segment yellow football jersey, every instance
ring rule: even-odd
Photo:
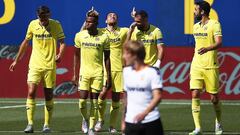
[[[66,38],[63,32],[61,24],[58,21],[50,19],[47,27],[40,25],[40,21],[37,19],[32,21],[31,21],[28,27],[27,33],[25,39],[30,40],[32,39],[32,51],[30,60],[29,65],[30,68],[45,69],[52,69],[56,68],[55,56],[56,56],[57,41],[60,39]]]
[[[104,32],[102,29],[98,29],[98,34],[94,36],[91,36],[86,29],[76,34],[75,39],[75,47],[81,49],[81,61],[80,66],[81,64],[80,71],[80,75],[91,77],[103,76],[103,56],[104,50],[109,50],[109,41],[108,37]]]
[[[123,48],[123,44],[125,41],[127,35],[128,29],[129,28],[123,28],[117,27],[117,29],[113,32],[111,32],[105,28],[105,33],[107,34],[109,38],[110,48],[110,53],[111,51],[110,55],[111,67],[111,71],[122,71],[123,63],[122,55],[123,51],[122,53]]]
[[[139,40],[143,42],[145,48],[146,54],[145,59],[145,63],[150,65],[151,66],[155,64],[158,58],[158,52],[157,45],[163,45],[162,39],[163,39],[162,33],[160,29],[152,25],[150,25],[150,27],[148,31],[141,31],[136,27],[133,32],[131,38],[133,40]]]
[[[207,24],[203,25],[202,26],[200,22],[194,25],[193,33],[195,40],[195,51],[194,56],[192,62],[192,66],[196,67],[205,68],[218,68],[219,66],[219,64],[217,58],[217,50],[208,51],[208,52],[202,55],[198,54],[198,50],[203,47],[208,47],[214,44],[215,44],[215,36],[222,36],[222,32],[220,23],[218,21],[214,20],[209,20]]]

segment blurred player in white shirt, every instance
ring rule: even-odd
[[[159,135],[163,135],[163,129],[162,124],[160,118],[160,114],[158,109],[158,105],[161,100],[162,81],[159,70],[156,69],[145,64],[144,61],[146,53],[142,42],[136,41],[128,41],[124,47],[124,51],[123,58],[125,59],[127,67],[125,67],[123,71],[124,91],[124,108],[125,110],[123,114],[122,123],[122,128],[123,132],[127,135],[151,135],[155,134]]]

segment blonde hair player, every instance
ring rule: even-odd
[[[126,63],[127,67],[125,67],[123,71],[124,91],[124,96],[123,100],[124,104],[124,108],[122,120],[122,131],[127,135],[162,135],[164,134],[159,112],[158,105],[161,100],[162,96],[162,81],[161,77],[160,72],[157,68],[152,67],[148,65],[144,62],[145,56],[146,55],[145,48],[142,42],[138,41],[130,41],[125,44],[123,57]]]

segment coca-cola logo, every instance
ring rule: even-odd
[[[226,68],[234,68],[229,72],[224,72],[226,71],[221,72],[219,77],[220,83],[220,90],[224,90],[225,94],[228,95],[232,94],[236,95],[240,94],[240,56],[237,54],[233,52],[219,52],[218,54],[218,58],[220,65],[220,67],[223,66]],[[180,88],[182,88],[183,83],[188,83],[190,82],[186,82],[189,78],[189,74],[191,63],[192,62],[181,62],[180,64],[176,64],[176,62],[171,61],[167,63],[161,68],[161,74],[162,72],[164,86],[163,90],[166,91],[171,94],[176,93],[180,93],[185,94],[184,90]],[[226,63],[225,62],[226,58],[230,59],[232,61],[236,61],[237,65],[227,65],[229,67],[226,67]],[[171,72],[170,74],[168,73]]]
[[[8,59],[15,59],[17,53],[19,48],[18,46],[3,45],[0,45],[0,60],[1,58]]]
[[[67,95],[71,95],[77,92],[77,86],[72,83],[74,82],[70,81],[65,81],[67,82],[63,82],[56,87],[53,91],[54,96],[60,96]]]

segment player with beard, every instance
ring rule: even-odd
[[[153,66],[157,68],[160,68],[161,61],[163,60],[163,56],[164,52],[163,47],[164,46],[162,33],[160,29],[153,25],[149,24],[148,19],[148,15],[146,11],[142,10],[138,11],[133,11],[132,14],[133,19],[134,17],[134,22],[130,27],[126,40],[126,42],[130,40],[135,40],[142,41],[144,45],[146,52],[145,63],[151,66]]]
[[[106,21],[107,27],[103,29],[107,35],[108,35],[110,44],[110,50],[111,76],[111,87],[108,83],[103,83],[105,84],[101,93],[98,100],[99,106],[99,110],[98,121],[96,125],[95,126],[95,131],[100,131],[102,128],[104,122],[104,118],[106,107],[106,100],[107,91],[111,88],[112,101],[111,105],[110,114],[110,119],[109,132],[111,133],[115,133],[117,132],[116,127],[116,123],[119,115],[120,97],[121,92],[123,92],[122,79],[123,62],[122,57],[123,44],[126,38],[128,30],[128,28],[122,28],[118,26],[118,17],[116,13],[112,12],[111,12],[107,14],[107,18]],[[105,71],[105,75],[104,79],[106,82],[107,77]]]
[[[205,1],[195,2],[195,11],[194,13],[196,18],[199,22],[195,24],[193,29],[193,33],[195,40],[195,50],[194,55],[191,66],[190,75],[190,88],[192,92],[192,113],[194,121],[195,126],[195,130],[188,135],[199,135],[203,133],[201,133],[200,116],[200,95],[204,87],[209,95],[210,93],[211,100],[216,114],[215,129],[215,134],[218,135],[223,134],[223,130],[221,124],[221,105],[219,99],[218,93],[220,92],[219,87],[219,64],[217,58],[217,49],[222,46],[222,32],[220,23],[218,21],[210,19],[209,16],[210,10],[211,8],[209,3]]]

